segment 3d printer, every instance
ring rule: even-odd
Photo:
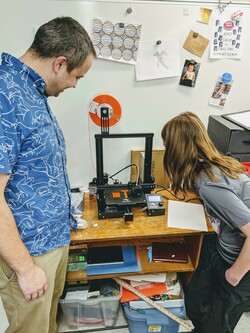
[[[130,207],[139,206],[146,206],[146,194],[150,193],[155,187],[154,180],[151,176],[152,150],[154,133],[141,133],[119,134],[102,133],[102,134],[95,134],[96,156],[96,169],[97,175],[90,184],[90,186],[96,186],[96,195],[98,207],[98,218],[100,219],[124,217],[125,221],[133,221],[133,213]],[[143,180],[139,180],[135,182],[128,182],[127,184],[117,183],[109,184],[108,176],[105,175],[103,169],[103,140],[114,139],[117,138],[145,138],[145,150],[144,169]]]

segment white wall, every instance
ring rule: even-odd
[[[94,133],[100,133],[100,128],[95,126],[88,118],[88,106],[91,99],[98,94],[107,93],[116,97],[120,102],[122,109],[122,117],[119,123],[110,129],[110,133],[141,132],[155,132],[154,147],[162,147],[160,132],[164,123],[178,113],[189,110],[197,113],[207,125],[209,114],[219,114],[250,109],[250,105],[248,84],[250,75],[249,53],[250,39],[250,34],[246,33],[243,58],[239,60],[210,60],[208,47],[200,61],[201,66],[195,89],[179,86],[179,77],[139,82],[135,81],[134,66],[97,59],[84,79],[80,81],[77,88],[66,91],[59,98],[50,98],[50,104],[65,134],[68,156],[68,168],[72,186],[83,186],[87,188],[89,182],[95,175],[95,162]],[[105,17],[126,22],[143,23],[142,40],[156,40],[168,37],[178,37],[181,47],[180,56],[182,65],[185,59],[193,58],[192,54],[182,48],[184,42],[188,33],[191,29],[197,31],[205,37],[210,38],[210,26],[196,22],[200,6],[196,4],[175,4],[163,1],[159,2],[135,1],[104,1],[14,0],[0,2],[0,51],[6,51],[18,57],[24,53],[31,43],[34,33],[34,28],[57,16],[64,15],[72,16],[85,26],[88,32],[91,33],[92,18],[97,17]],[[129,155],[131,147],[142,146],[142,142],[134,140],[108,143],[105,153],[107,172],[114,173],[129,163]],[[225,72],[232,72],[234,82],[224,110],[207,104],[218,77]],[[245,19],[244,28],[249,32],[250,10],[249,6],[243,6]],[[235,5],[228,7],[231,12],[240,8]],[[189,15],[183,16],[183,7],[188,8]],[[129,6],[134,10],[128,15],[126,11]],[[207,7],[216,9],[216,5],[210,4]],[[90,161],[93,154],[93,163]]]
[[[5,311],[3,307],[1,297],[0,299],[0,333],[3,333],[8,326],[8,322],[7,317],[5,313]]]

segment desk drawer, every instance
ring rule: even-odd
[[[235,153],[230,155],[238,160],[238,161],[243,162],[250,162],[250,153],[246,154],[239,154]]]
[[[233,131],[232,130],[228,148],[228,152],[232,153],[245,154],[249,153],[250,155],[250,131]]]

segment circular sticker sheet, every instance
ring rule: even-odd
[[[89,114],[92,120],[97,126],[101,126],[101,108],[104,107],[108,108],[109,116],[109,126],[113,126],[114,125],[120,120],[122,111],[121,108],[119,101],[114,97],[110,95],[105,94],[101,94],[94,97],[91,101],[89,105]]]
[[[118,22],[113,22],[110,20],[97,18],[93,20],[92,41],[94,45],[96,51],[97,57],[110,60],[124,62],[131,64],[135,64],[137,59],[138,50],[142,27],[141,25],[128,23]]]

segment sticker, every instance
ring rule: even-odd
[[[99,104],[93,101],[91,101],[89,105],[89,112],[95,114],[97,113],[97,111]]]
[[[150,326],[152,325],[148,326],[148,332],[161,332],[161,326]]]

